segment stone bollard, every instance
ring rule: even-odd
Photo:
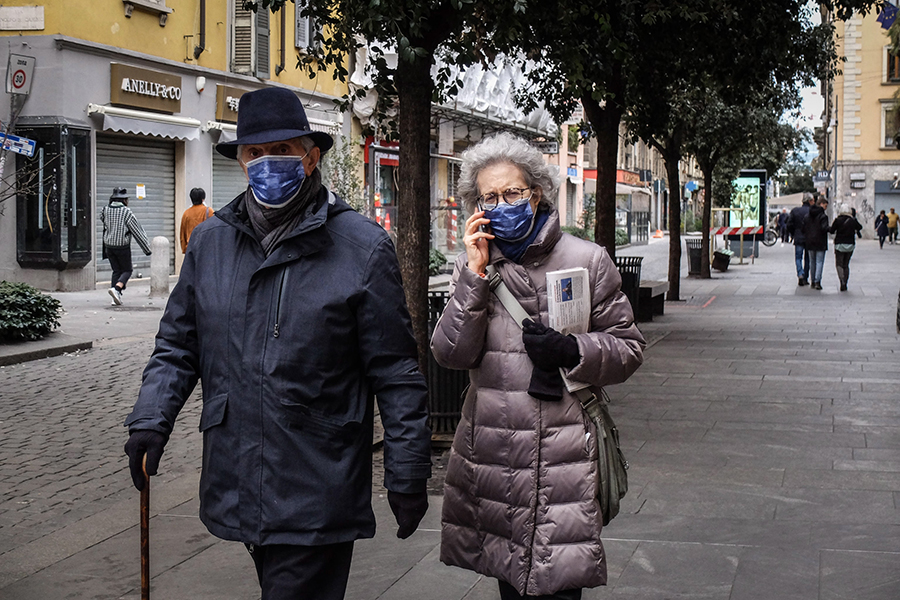
[[[169,293],[169,275],[170,249],[169,240],[163,236],[157,236],[152,239],[151,244],[151,262],[150,297],[161,296],[167,296]]]

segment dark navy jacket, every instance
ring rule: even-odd
[[[371,505],[371,457],[374,399],[376,395],[385,432],[385,487],[407,493],[430,475],[430,448],[425,381],[417,368],[417,354],[394,248],[385,231],[323,188],[317,200],[318,209],[266,258],[247,220],[243,194],[194,230],[178,282],[161,321],[155,349],[144,373],[139,398],[126,424],[131,430],[150,429],[168,434],[200,377],[204,397],[199,430],[203,432],[200,517],[211,533],[221,538],[256,544],[323,545],[374,536],[375,523]]]

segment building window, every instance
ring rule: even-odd
[[[890,54],[890,46],[883,46],[883,83],[900,83],[900,56],[894,56]]]
[[[233,0],[233,7],[231,57],[231,70],[236,73],[251,75],[266,79],[270,78],[269,57],[269,11],[261,7],[255,12],[244,8],[244,0]]]
[[[881,108],[881,113],[882,149],[896,149],[895,137],[900,129],[900,111],[898,111],[899,105],[893,102],[882,101]]]

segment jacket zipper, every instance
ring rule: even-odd
[[[273,335],[274,339],[279,337],[279,325],[281,304],[286,285],[286,279],[287,267],[282,272],[280,285],[277,300]]]

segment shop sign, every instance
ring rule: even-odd
[[[243,89],[218,84],[217,89],[216,120],[222,122],[233,123],[237,123],[239,101],[242,95],[248,91]]]
[[[24,31],[25,30],[44,30],[44,6],[0,6],[0,30]]]
[[[618,169],[617,174],[616,180],[618,183],[622,183],[630,185],[640,185],[641,180],[639,174],[635,172]]]
[[[110,101],[113,105],[145,109],[168,113],[177,113],[181,111],[182,81],[180,76],[134,67],[113,62],[110,67],[111,78]]]
[[[530,144],[534,147],[541,151],[542,154],[558,154],[559,151],[558,142],[554,141],[550,142],[543,142],[531,141]]]

